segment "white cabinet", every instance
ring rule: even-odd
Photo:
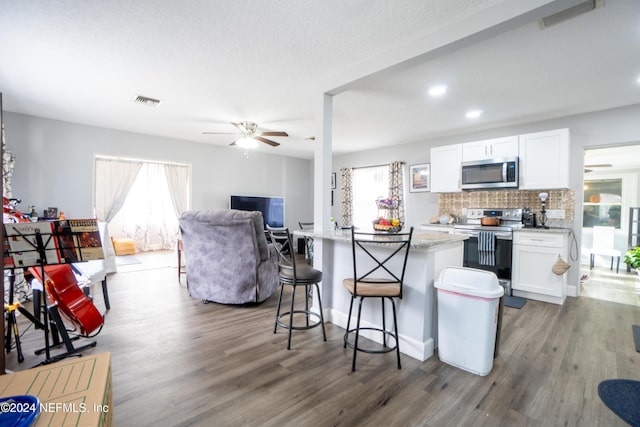
[[[518,156],[519,146],[519,141],[518,136],[513,136],[509,137],[505,137],[467,143],[463,143],[463,151],[462,160],[463,162],[488,159],[499,158],[514,157]]]
[[[512,283],[512,294],[516,296],[559,304],[564,302],[567,292],[567,273],[560,275],[553,273],[552,268],[560,255],[564,261],[568,261],[568,255],[567,234],[561,233],[522,231],[516,231],[513,238]]]
[[[519,135],[519,188],[523,190],[553,189],[560,188],[569,188],[569,129],[560,129],[548,131]]]
[[[462,144],[454,144],[445,146],[431,148],[431,192],[460,192],[460,168],[462,160]]]

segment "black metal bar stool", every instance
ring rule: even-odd
[[[291,237],[288,228],[275,228],[267,226],[270,239],[278,255],[278,260],[280,288],[274,331],[276,334],[278,326],[288,329],[288,338],[287,349],[291,349],[291,336],[293,330],[307,330],[318,326],[322,327],[324,341],[326,341],[326,336],[321,298],[318,284],[322,279],[322,272],[314,269],[307,264],[297,265]],[[288,312],[281,313],[281,305],[284,288],[287,285],[292,287],[290,308]],[[296,289],[301,286],[305,288],[305,302],[304,309],[298,309],[294,308]],[[315,287],[319,306],[319,313],[312,312],[309,305],[309,299],[312,295],[312,288]],[[305,316],[304,324],[298,325],[294,324],[294,318],[295,314]]]
[[[372,233],[356,232],[351,226],[351,236],[353,260],[353,278],[343,279],[343,285],[351,295],[351,301],[344,340],[344,348],[348,347],[353,348],[352,371],[356,371],[356,356],[358,351],[377,354],[395,351],[397,355],[397,368],[401,369],[398,328],[395,303],[394,298],[402,299],[403,282],[413,230],[413,226],[407,233]],[[382,327],[360,327],[363,302],[366,298],[380,298],[382,313]],[[366,348],[358,345],[361,330],[376,331],[382,333],[382,347],[378,349]],[[393,314],[394,329],[390,331],[386,329],[385,310],[385,300],[390,300]],[[350,329],[353,304],[356,297],[359,301],[356,325],[354,329]],[[387,340],[390,336],[394,341],[394,346],[387,346]],[[350,334],[355,336],[353,342],[349,341]]]

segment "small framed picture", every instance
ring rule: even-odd
[[[410,192],[430,192],[430,164],[417,164],[410,166],[409,176],[410,180]]]
[[[58,208],[56,207],[48,207],[47,212],[47,218],[58,218]]]
[[[336,173],[331,173],[331,189],[335,189],[337,188],[336,177]]]

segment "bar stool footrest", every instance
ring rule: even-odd
[[[394,332],[390,331],[383,330],[382,328],[368,327],[362,327],[358,330],[362,331],[366,330],[379,332],[384,334],[385,337],[389,337],[393,338],[396,344],[391,347],[387,347],[385,344],[377,343],[378,344],[384,347],[384,348],[378,350],[365,348],[360,346],[355,349],[361,352],[372,354],[381,354],[388,353],[394,351],[398,348],[397,342],[397,338]],[[344,341],[347,347],[353,349],[355,344],[349,340],[349,335],[355,333],[357,329],[351,329],[344,334]]]
[[[299,326],[293,325],[290,327],[288,322],[289,318],[290,312],[284,312],[279,315],[277,319],[277,324],[285,329],[300,330],[307,330],[321,325],[322,321],[319,314],[311,311],[301,310],[293,310],[294,317],[294,321],[296,318],[296,314],[301,314],[305,316],[310,320],[312,319],[314,320],[309,322],[309,325]],[[286,322],[282,320],[286,318]]]

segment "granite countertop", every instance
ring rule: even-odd
[[[516,232],[537,233],[541,233],[568,234],[573,230],[567,227],[550,227],[546,229],[535,227],[537,228],[514,228],[513,231]],[[452,230],[456,224],[440,224],[436,223],[434,224],[421,224],[420,227],[432,230],[442,229],[443,232]]]
[[[417,249],[430,249],[439,246],[468,239],[468,236],[443,233],[430,233],[427,231],[416,230],[414,227],[414,232],[412,238],[411,247]],[[304,236],[338,241],[351,242],[350,230],[342,230],[318,232],[318,231],[295,230],[293,234],[297,236]],[[385,233],[380,233],[381,238],[385,236]]]
[[[526,228],[514,229],[514,232],[531,233],[541,233],[564,234],[568,234],[572,232],[571,228],[557,227],[550,227],[546,229],[540,228]]]
[[[420,224],[420,226],[418,227],[425,228],[432,228],[436,229],[440,228],[445,229],[451,229],[456,225],[453,223],[444,224],[436,223],[431,223],[427,224]]]

